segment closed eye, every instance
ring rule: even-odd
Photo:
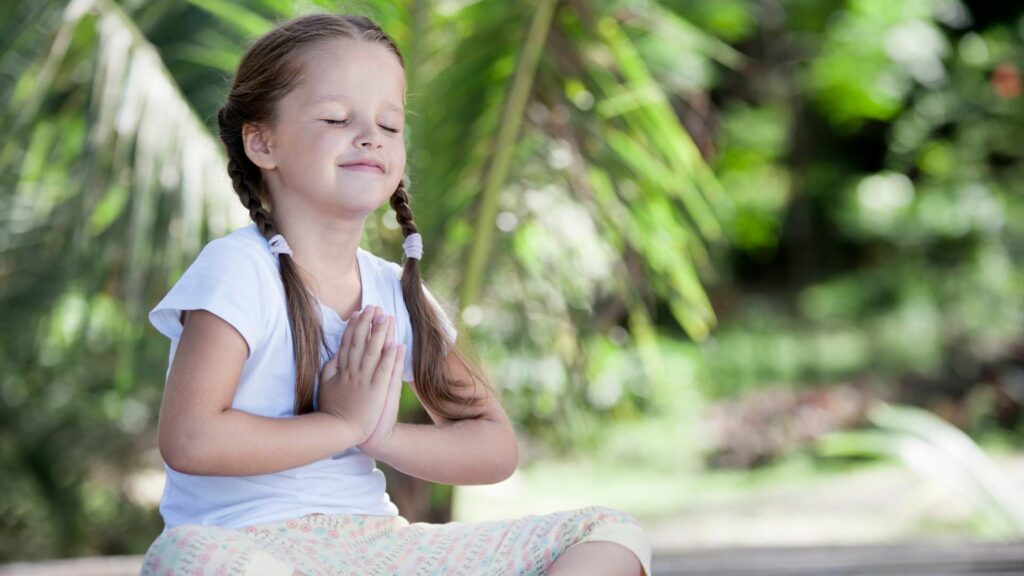
[[[330,125],[335,126],[340,126],[346,124],[349,120],[338,120],[324,119],[323,121]],[[395,129],[384,126],[380,127],[392,133],[397,133],[400,131],[397,129]]]

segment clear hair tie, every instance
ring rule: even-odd
[[[293,253],[284,237],[280,234],[275,234],[268,242],[272,254],[285,254],[292,255]]]
[[[403,243],[403,247],[406,258],[414,258],[422,260],[423,251],[422,236],[418,233],[413,233],[406,237]]]

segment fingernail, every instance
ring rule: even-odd
[[[387,317],[382,315],[377,315],[373,320],[374,325],[379,325],[384,323],[387,321]]]

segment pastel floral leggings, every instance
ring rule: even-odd
[[[474,523],[451,522],[446,524],[410,523],[401,516],[375,516],[352,514],[314,514],[241,528],[188,524],[166,530],[152,543],[143,560],[142,576],[291,576],[296,572],[310,576],[330,576],[374,574],[429,575],[544,575],[555,559],[573,545],[588,541],[611,541],[624,545],[637,555],[646,575],[650,575],[651,547],[647,534],[632,516],[612,508],[592,506],[578,509],[506,520]]]

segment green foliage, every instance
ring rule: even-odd
[[[10,329],[0,339],[5,450],[0,453],[14,500],[2,499],[5,559],[139,551],[159,518],[132,505],[133,472],[156,463],[155,422],[166,366],[166,341],[149,327],[144,315],[206,241],[248,221],[230,188],[213,121],[243,46],[276,22],[315,7],[272,0],[249,4],[216,0],[124,5],[101,1],[21,6],[10,22],[33,22],[4,36],[3,70],[15,82],[0,85],[8,104],[0,118],[7,139],[0,146],[6,224],[0,234],[0,305]],[[660,279],[653,293],[672,301],[675,319],[697,338],[708,334],[715,319],[695,269],[705,250],[700,241],[720,236],[713,208],[723,198],[714,177],[675,117],[662,83],[672,76],[671,61],[651,28],[667,33],[673,46],[693,46],[720,62],[738,62],[737,52],[650,4],[621,14],[622,2],[591,3],[585,14],[563,5],[551,29],[527,45],[542,50],[518,107],[506,101],[533,9],[522,3],[365,3],[321,3],[322,7],[369,14],[397,39],[407,56],[411,192],[418,226],[425,238],[437,295],[452,294],[475,272],[463,264],[481,229],[474,206],[486,177],[503,204],[482,295],[461,307],[486,311],[486,321],[465,328],[485,348],[511,350],[509,363],[521,358],[526,387],[509,394],[518,421],[561,448],[591,442],[602,422],[639,416],[648,379],[658,360],[650,344],[622,362],[607,361],[635,383],[617,394],[602,371],[590,368],[587,348],[623,319],[621,311],[592,318],[594,302],[629,300],[628,321],[641,342],[653,343],[650,314],[621,272],[638,263]],[[366,223],[366,247],[393,260],[402,237],[386,207]],[[527,302],[540,303],[545,320],[498,327],[499,311]],[[514,374],[496,353],[485,358],[498,374]],[[498,157],[509,158],[509,174],[488,171]],[[117,531],[140,535],[136,542],[106,536]],[[590,178],[600,180],[601,197],[590,194]],[[652,225],[660,231],[655,242],[644,231]],[[514,388],[511,377],[500,376],[498,385]],[[511,134],[492,148],[494,133]],[[579,167],[601,166],[593,177]],[[608,219],[613,209],[625,220]],[[667,258],[669,244],[680,251]]]
[[[142,551],[159,519],[134,504],[130,472],[159,463],[153,449],[156,414],[166,368],[167,345],[143,317],[207,240],[247,221],[228,184],[212,122],[244,45],[277,20],[317,8],[355,11],[376,17],[404,48],[408,78],[408,167],[416,221],[427,244],[426,272],[436,295],[451,301],[472,275],[482,282],[480,294],[461,297],[458,317],[491,371],[518,426],[535,444],[559,452],[605,446],[609,463],[662,453],[678,439],[678,450],[666,469],[696,471],[702,450],[699,412],[710,400],[771,384],[868,378],[882,383],[909,373],[942,376],[952,350],[979,362],[1002,355],[1023,337],[1024,313],[1021,103],[1024,15],[1019,8],[956,1],[808,0],[768,3],[739,0],[558,3],[522,107],[508,100],[534,5],[516,2],[232,2],[220,0],[124,3],[100,0],[92,3],[18,3],[0,26],[1,97],[0,190],[0,310],[7,329],[0,336],[0,462],[4,467],[0,559]],[[365,246],[392,260],[400,253],[401,234],[388,208],[367,220]],[[465,265],[482,226],[493,226],[483,270]],[[479,222],[478,200],[483,189],[498,190],[495,222]],[[496,146],[495,137],[511,120],[520,127]],[[676,435],[643,442],[670,423]],[[608,428],[629,425],[631,433],[609,439]],[[978,411],[993,402],[973,395]],[[500,155],[508,171],[490,169]]]
[[[727,234],[738,253],[747,253],[755,271],[774,277],[763,294],[739,293],[731,284],[714,289],[729,310],[706,349],[710,378],[706,394],[721,396],[775,382],[837,381],[861,374],[896,377],[909,372],[942,378],[951,354],[958,350],[979,363],[1007,353],[1024,335],[1022,253],[1024,221],[1019,190],[1024,163],[1014,137],[1024,126],[1017,63],[1023,60],[1019,10],[1016,19],[973,28],[970,9],[961,3],[926,1],[901,3],[853,2],[823,18],[821,8],[794,2],[773,24],[780,32],[781,59],[738,81],[745,99],[724,101],[716,169],[736,206],[726,221]],[[787,43],[810,32],[817,41],[786,52]],[[733,283],[744,284],[744,269],[727,266]]]

